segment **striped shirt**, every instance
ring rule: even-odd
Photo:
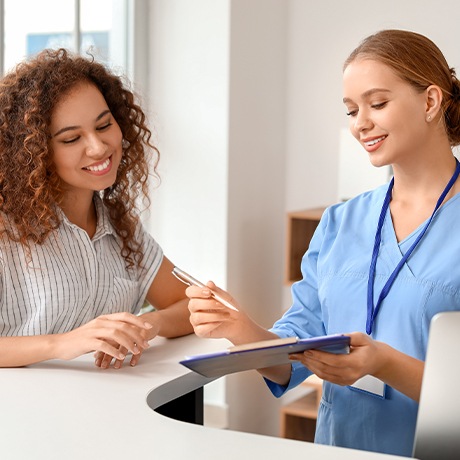
[[[97,222],[96,232],[91,240],[85,231],[73,224],[62,214],[62,225],[40,245],[31,245],[31,262],[27,261],[26,254],[21,244],[9,240],[0,246],[0,336],[26,336],[66,332],[74,329],[101,315],[126,311],[137,314],[142,306],[148,290],[157,273],[163,258],[163,251],[140,223],[135,236],[140,243],[144,255],[142,266],[127,270],[125,260],[121,254],[121,241],[110,222],[107,211],[99,197],[95,195]]]

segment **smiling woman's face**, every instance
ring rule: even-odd
[[[52,114],[50,127],[53,158],[57,174],[65,185],[65,189],[67,193],[92,197],[93,192],[102,190],[114,184],[122,154],[122,134],[118,124],[111,113],[103,96],[95,85],[85,82],[77,84],[56,106]]]
[[[405,161],[410,155],[417,155],[419,147],[423,146],[426,141],[427,131],[426,114],[427,106],[426,92],[417,92],[411,85],[404,81],[389,67],[377,61],[366,59],[359,59],[350,63],[345,70],[343,76],[343,99],[349,118],[350,131],[368,153],[372,164],[379,166]]]

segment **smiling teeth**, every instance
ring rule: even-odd
[[[372,146],[381,141],[384,139],[385,139],[386,136],[382,136],[382,137],[372,140],[368,142],[365,142],[365,145],[368,146]]]
[[[84,169],[86,169],[91,171],[96,172],[104,170],[109,166],[110,162],[110,158],[109,158],[101,164],[97,166],[89,166]]]

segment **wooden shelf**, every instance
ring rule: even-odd
[[[317,415],[318,409],[322,394],[322,380],[314,375],[301,384],[307,386],[312,388],[311,392],[284,406],[280,409],[281,423],[281,437],[286,438],[299,440],[313,442],[315,433]]]
[[[312,237],[318,225],[325,208],[326,207],[322,207],[287,213],[287,240],[286,263],[286,269],[285,280],[286,284],[290,284],[301,279],[301,260],[309,246]]]

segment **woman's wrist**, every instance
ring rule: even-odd
[[[272,339],[277,337],[275,334],[270,332],[253,321],[249,316],[245,315],[244,321],[239,321],[237,327],[234,328],[235,332],[232,336],[228,336],[227,339],[231,341],[234,345],[238,345]]]
[[[143,314],[142,317],[146,322],[152,326],[151,328],[146,330],[146,340],[148,341],[154,338],[160,334],[161,330],[162,319],[161,310],[155,311]]]
[[[373,341],[376,348],[376,351],[374,363],[376,364],[375,368],[371,374],[372,375],[380,380],[385,381],[388,376],[388,372],[392,369],[391,361],[392,355],[392,351],[396,351],[387,344],[383,342],[377,341]]]

